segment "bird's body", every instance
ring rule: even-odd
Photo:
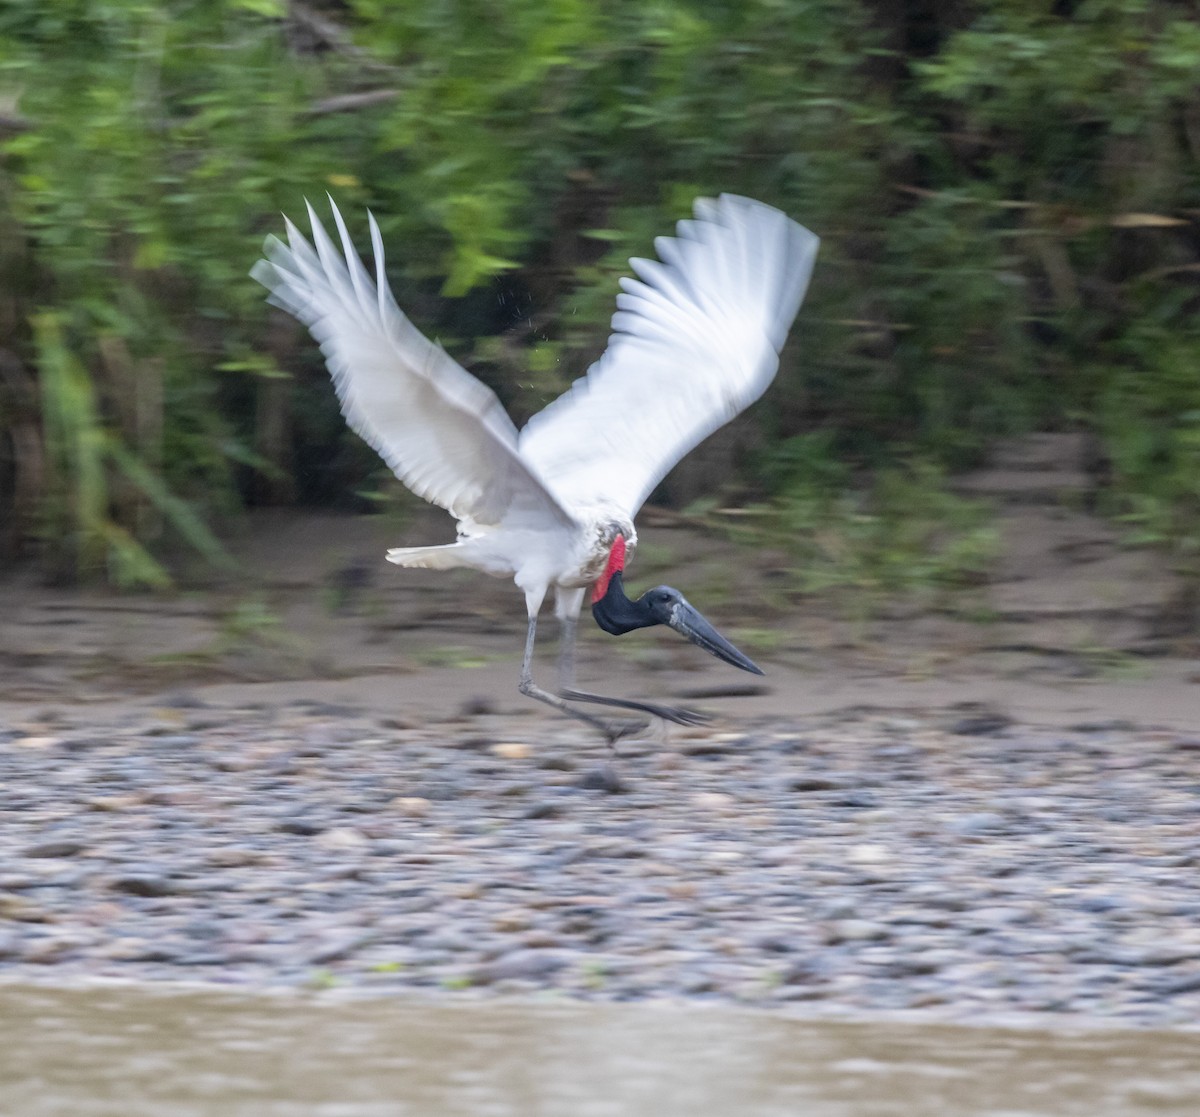
[[[443,546],[389,549],[387,560],[402,566],[435,569],[470,567],[493,576],[513,578],[517,585],[526,590],[544,583],[544,588],[577,589],[591,585],[601,576],[615,537],[623,535],[630,553],[637,543],[632,521],[615,509],[598,507],[578,509],[571,524],[547,523],[540,526],[522,524],[518,518],[493,526],[481,527],[475,524],[465,533],[460,524],[460,537],[455,543]]]
[[[525,594],[529,621],[521,690],[608,731],[612,728],[532,684],[531,661],[537,615],[552,588],[564,634],[566,677],[575,625],[587,587],[595,585],[594,612],[609,632],[665,622],[734,665],[757,671],[676,593],[679,606],[654,621],[650,604],[625,600],[620,576],[638,541],[632,519],[653,488],[683,454],[761,395],[775,374],[781,347],[806,290],[818,239],[779,211],[742,197],[698,200],[695,221],[680,222],[678,238],[655,241],[662,261],[632,260],[638,279],[623,279],[610,347],[586,375],[518,432],[494,393],[423,336],[398,308],[387,285],[379,227],[369,219],[376,267],[373,279],[362,267],[336,205],[332,209],[342,245],[338,250],[309,206],[313,245],[288,221],[288,244],[271,237],[253,275],[271,290],[271,300],[306,324],[323,349],[346,419],[415,494],[448,510],[458,521],[458,541],[444,546],[392,549],[386,557],[400,566],[439,569],[465,567],[512,579]],[[668,716],[682,711],[583,694],[564,676],[564,689],[571,698],[626,706]],[[617,618],[609,628],[600,617],[605,608]]]

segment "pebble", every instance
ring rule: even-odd
[[[972,708],[901,716],[868,710],[709,728],[607,746],[573,726],[511,722],[489,709],[441,726],[370,717],[356,709],[302,705],[294,710],[188,708],[178,700],[156,720],[98,725],[67,707],[20,731],[0,726],[0,977],[38,981],[119,978],[422,990],[424,996],[553,994],[612,1000],[652,997],[818,1006],[841,1014],[900,1009],[937,1020],[1082,1013],[1152,1027],[1200,1019],[1200,778],[1193,735],[1146,731],[1125,723],[1047,730]]]
[[[53,749],[62,743],[62,739],[54,736],[36,735],[16,736],[12,741],[18,748],[33,750],[42,750]]]
[[[163,876],[144,873],[133,873],[114,877],[108,884],[113,891],[139,897],[150,898],[169,896],[177,890],[175,883]]]
[[[578,787],[585,790],[601,791],[611,794],[622,794],[629,789],[613,764],[590,769],[582,774],[576,782]]]
[[[35,844],[26,848],[23,852],[23,856],[27,858],[70,858],[81,852],[85,847],[82,842],[70,840],[52,840]]]
[[[306,963],[315,967],[345,960],[371,943],[373,936],[356,932],[338,936],[307,954]]]
[[[567,964],[561,953],[536,949],[525,949],[515,951],[487,964],[474,968],[470,974],[471,983],[478,985],[489,985],[497,982],[513,980],[539,980],[555,974]]]

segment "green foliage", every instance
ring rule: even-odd
[[[115,586],[164,588],[171,582],[165,570],[113,515],[110,483],[123,481],[134,488],[202,554],[215,565],[230,566],[231,560],[190,506],[171,493],[153,472],[100,423],[93,383],[64,340],[60,322],[54,314],[43,313],[32,320],[38,356],[49,479],[43,509],[43,534],[54,541],[55,564],[60,572],[89,576],[104,568]]]
[[[15,95],[28,126],[5,142],[0,181],[11,180],[9,221],[29,245],[41,280],[24,297],[26,321],[34,324],[39,306],[55,308],[27,341],[19,321],[1,344],[38,358],[50,473],[44,499],[47,554],[59,549],[68,521],[76,570],[86,576],[106,564],[117,582],[165,585],[167,574],[143,546],[166,530],[217,562],[223,555],[204,519],[236,508],[235,469],[248,459],[246,418],[223,405],[223,396],[254,395],[253,372],[221,368],[228,353],[248,350],[263,314],[245,263],[258,247],[253,224],[283,196],[294,198],[288,167],[299,169],[307,187],[320,180],[317,162],[284,158],[295,135],[289,102],[301,87],[275,26],[243,12],[247,5],[189,6],[177,21],[161,3],[46,4],[16,0],[0,16],[0,95]],[[132,485],[161,513],[150,518],[122,505],[121,492]]]
[[[769,502],[748,508],[729,530],[734,538],[757,547],[768,546],[786,551],[794,559],[792,574],[797,591],[838,599],[863,617],[889,595],[929,595],[982,582],[995,553],[996,538],[985,506],[948,493],[938,466],[915,457],[878,470],[869,485],[858,482],[832,452],[830,435],[817,434],[790,439],[772,452],[768,470],[777,479],[778,491]]]
[[[952,36],[938,56],[917,67],[924,87],[960,107],[960,120],[984,150],[969,169],[978,186],[1008,200],[1010,213],[1025,215],[1012,230],[1032,286],[1022,301],[1053,343],[1032,349],[1042,382],[1042,400],[1031,390],[1021,396],[1032,414],[1086,422],[1104,435],[1116,487],[1109,502],[1135,527],[1134,539],[1171,546],[1183,571],[1200,577],[1200,474],[1196,456],[1200,379],[1195,221],[1199,201],[1200,89],[1200,30],[1193,5],[1162,0],[1088,0],[1073,6],[1071,16],[1051,15],[1046,6],[1000,0],[983,6],[972,26]]]
[[[1125,359],[1109,368],[1099,406],[1099,420],[1110,447],[1118,486],[1113,502],[1122,519],[1132,526],[1134,542],[1167,546],[1172,550],[1181,571],[1195,575],[1200,569],[1200,374],[1196,362],[1200,349],[1200,332],[1176,333],[1147,326],[1129,333],[1118,348]]]
[[[781,205],[824,236],[817,278],[768,406],[753,413],[761,453],[747,480],[778,499],[776,534],[817,570],[840,564],[853,584],[891,586],[927,552],[935,580],[977,558],[949,555],[934,523],[960,524],[958,505],[937,503],[941,471],[975,461],[995,436],[1035,425],[1088,425],[1103,433],[1115,462],[1113,507],[1190,564],[1196,549],[1196,214],[1200,212],[1200,38],[1193,6],[1180,0],[981,1],[928,7],[833,0],[509,0],[502,13],[479,0],[362,0],[291,7],[280,0],[7,0],[0,18],[0,344],[38,372],[46,462],[41,495],[46,558],[66,552],[72,571],[161,585],[166,545],[181,542],[217,559],[211,526],[249,502],[315,501],[374,488],[375,456],[345,432],[318,355],[297,330],[269,314],[247,271],[282,210],[297,216],[302,198],[333,190],[361,240],[365,205],[380,215],[398,299],[524,417],[581,374],[603,345],[617,276],[702,193],[735,190]],[[856,568],[845,554],[885,543],[899,557]],[[5,488],[6,412],[0,411],[0,506]]]

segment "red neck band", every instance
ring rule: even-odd
[[[618,535],[612,546],[605,570],[602,576],[595,584],[592,599],[593,604],[600,601],[608,591],[610,581],[614,574],[624,571],[626,544],[623,536]]]

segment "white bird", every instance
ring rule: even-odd
[[[695,202],[695,219],[679,222],[676,237],[655,239],[659,260],[631,259],[637,279],[623,278],[608,349],[580,380],[518,431],[495,394],[422,334],[398,308],[385,277],[382,235],[369,214],[376,277],[364,270],[332,198],[341,251],[334,244],[309,204],[313,244],[285,217],[288,244],[270,236],[251,274],[270,291],[269,301],[303,321],[322,348],[346,420],[415,494],[446,509],[457,521],[457,541],[449,545],[391,549],[386,558],[399,566],[438,569],[465,567],[512,579],[525,594],[528,624],[519,691],[597,727],[612,741],[632,728],[626,723],[609,723],[569,704],[580,700],[638,710],[685,724],[701,719],[691,711],[575,691],[573,655],[576,622],[589,585],[596,622],[613,635],[661,622],[737,668],[763,673],[725,639],[674,589],[660,585],[633,601],[624,594],[623,571],[638,541],[632,520],[651,491],[683,455],[761,396],[776,374],[780,351],[806,292],[820,240],[774,207],[729,194]],[[558,696],[535,685],[531,672],[538,614],[551,587],[562,632]]]

